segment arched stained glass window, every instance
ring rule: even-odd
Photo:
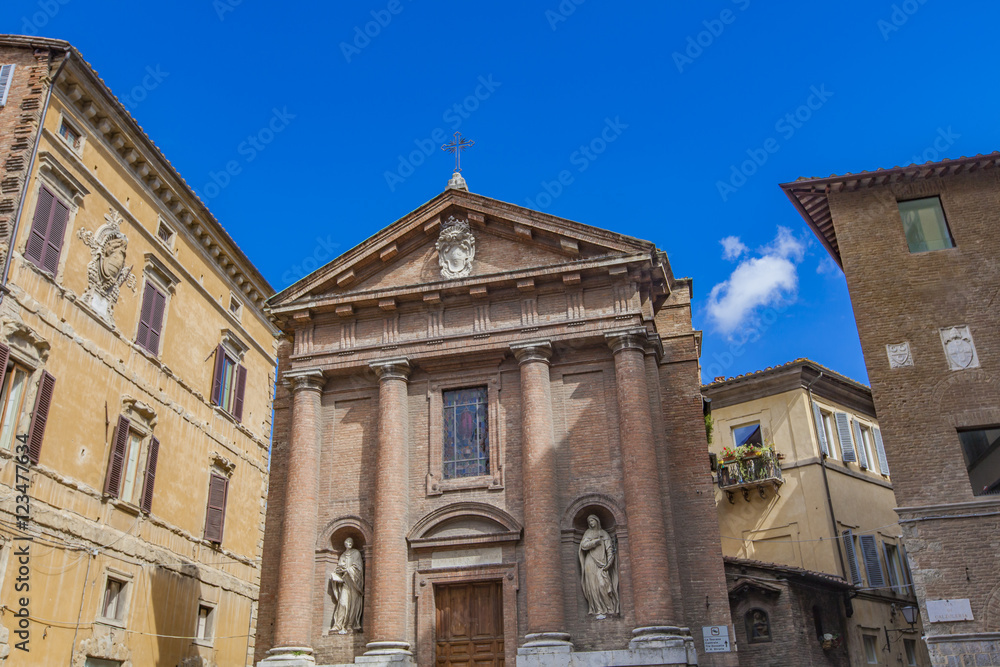
[[[487,386],[443,391],[443,475],[444,479],[480,476],[489,474],[488,395]]]

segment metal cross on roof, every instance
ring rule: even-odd
[[[467,148],[474,145],[474,141],[462,138],[461,132],[455,131],[453,142],[442,145],[442,150],[455,154],[455,172],[461,172],[460,161],[461,152]]]

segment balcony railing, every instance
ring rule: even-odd
[[[777,495],[778,488],[783,484],[780,463],[774,453],[766,451],[755,456],[749,456],[736,460],[720,462],[718,473],[718,484],[720,489],[726,492],[729,502],[734,503],[734,492],[738,490],[742,492],[744,499],[749,502],[750,498],[750,489],[756,488],[761,498],[766,499],[766,487],[771,486]]]

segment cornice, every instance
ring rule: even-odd
[[[96,73],[75,49],[71,49],[72,56],[53,91],[58,99],[88,126],[89,138],[97,139],[118,160],[122,167],[148,189],[159,204],[164,217],[175,221],[177,227],[191,235],[227,279],[234,284],[237,292],[262,315],[264,302],[275,292],[213,215]]]

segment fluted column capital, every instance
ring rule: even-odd
[[[605,334],[606,341],[615,355],[626,350],[636,350],[644,354],[647,348],[648,336],[646,330],[641,328],[610,332]]]
[[[527,363],[539,361],[547,363],[552,355],[552,349],[550,340],[540,340],[511,344],[510,347],[521,366]]]
[[[318,369],[305,369],[286,372],[282,378],[291,385],[293,393],[297,393],[304,390],[321,392],[325,385],[326,379],[322,371]]]
[[[411,372],[411,368],[407,358],[393,358],[395,359],[382,360],[370,363],[369,366],[376,374],[380,382],[384,380],[398,380],[407,381]]]

